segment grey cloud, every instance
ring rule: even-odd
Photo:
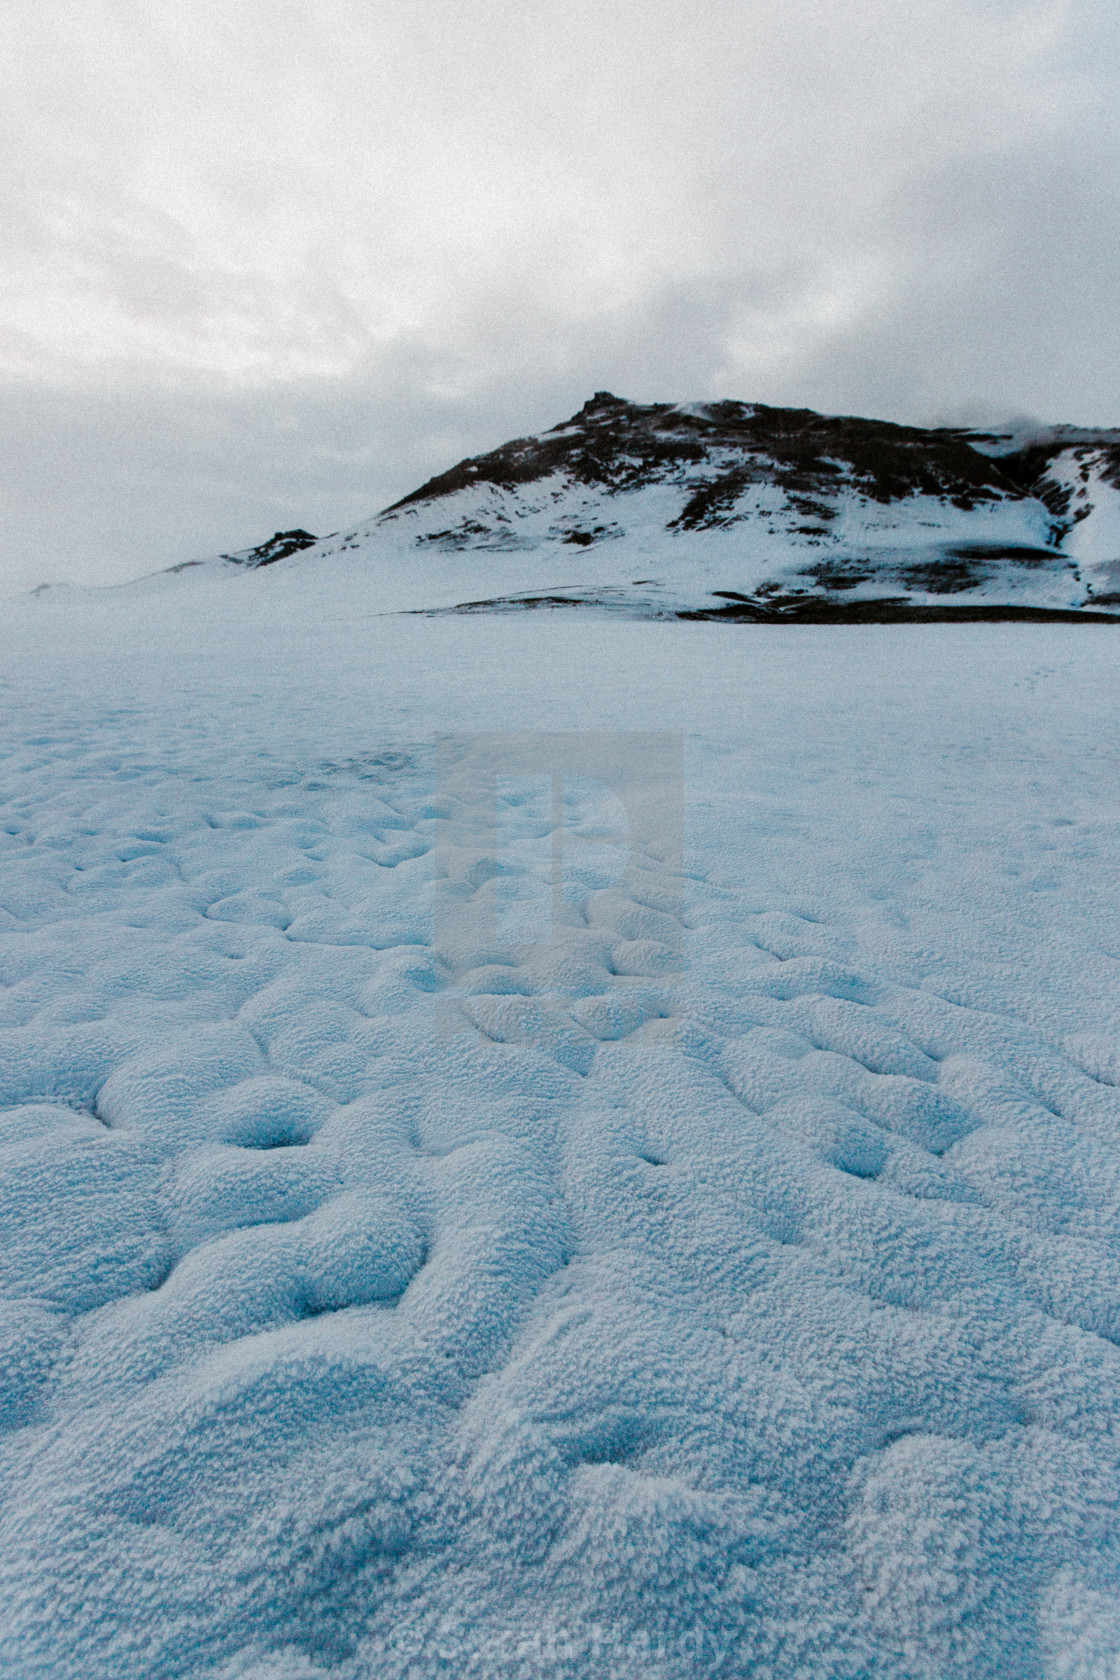
[[[715,0],[687,33],[669,0],[580,0],[546,12],[498,0],[389,0],[373,10],[340,1],[123,6],[76,0],[67,26],[26,13],[16,47],[4,184],[7,332],[0,342],[0,593],[50,576],[107,581],[258,540],[280,525],[327,529],[358,519],[459,457],[561,419],[602,386],[645,400],[732,396],[917,420],[1018,411],[1103,425],[1120,421],[1117,265],[1120,57],[1115,9],[1094,0],[932,0],[917,13],[890,0],[792,0],[768,9]]]

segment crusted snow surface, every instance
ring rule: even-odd
[[[5,1352],[0,1470],[0,1672],[17,1680],[405,1680],[442,1675],[500,1680],[793,1680],[1105,1680],[1120,1657],[1120,1155],[1120,902],[1115,647],[1109,626],[727,627],[576,618],[379,618],[293,573],[278,591],[210,589],[32,601],[5,620],[0,787],[0,1338]],[[680,732],[685,853],[630,837],[608,794],[574,778],[557,805],[507,758],[527,730],[568,740]],[[543,940],[494,940],[495,910],[527,910],[556,850],[557,823],[586,843]],[[486,788],[497,802],[493,830],[475,820]],[[621,878],[606,854],[634,846]]]

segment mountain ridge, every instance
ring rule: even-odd
[[[1111,617],[1120,609],[1120,429],[1020,425],[1004,431],[915,425],[737,401],[638,404],[600,390],[565,422],[455,463],[352,530],[317,539],[300,528],[202,566],[252,571],[268,565],[273,576],[314,562],[367,572],[387,611],[508,611],[564,605],[642,617],[774,619],[1061,615]],[[570,576],[578,554],[582,576]]]
[[[955,427],[928,428],[729,400],[703,404],[636,404],[600,390],[568,421],[460,462],[401,498],[345,541],[363,548],[382,537],[411,549],[478,555],[518,551],[551,557],[572,545],[591,551],[601,573],[597,588],[532,584],[518,592],[525,606],[575,600],[605,610],[714,616],[792,616],[827,607],[850,619],[856,606],[901,616],[946,607],[950,596],[973,616],[997,609],[1083,613],[1120,606],[1120,431],[1062,426],[980,431]],[[624,579],[603,553],[619,540],[671,578]],[[464,611],[516,606],[516,593],[456,603]],[[669,500],[653,518],[652,500]]]

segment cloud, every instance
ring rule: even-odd
[[[257,539],[282,523],[326,528],[359,518],[460,456],[558,420],[604,385],[643,399],[731,395],[921,420],[951,412],[1017,410],[1102,424],[1120,421],[1116,349],[1118,28],[1113,8],[1084,0],[932,0],[917,10],[890,0],[707,0],[686,28],[670,0],[578,0],[547,9],[509,0],[271,1],[76,0],[11,18],[0,195],[5,307],[0,320],[0,446],[8,467],[0,539],[12,584],[66,575],[106,580]]]

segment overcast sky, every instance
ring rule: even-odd
[[[1120,7],[1112,0],[630,0],[11,0],[0,53],[0,593],[54,579],[110,583],[302,525],[320,534],[366,515],[462,456],[561,420],[600,387],[640,400],[753,399],[921,422],[1021,416],[1120,426]]]

